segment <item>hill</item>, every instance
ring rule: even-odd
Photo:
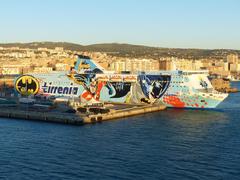
[[[115,56],[132,57],[158,58],[163,57],[169,57],[173,56],[173,57],[197,59],[202,58],[214,58],[219,59],[223,58],[228,54],[232,53],[236,53],[240,56],[240,50],[217,49],[187,49],[169,48],[165,48],[151,47],[139,45],[123,44],[114,43],[102,44],[96,44],[84,46],[83,45],[65,42],[34,42],[30,43],[16,43],[0,44],[0,47],[11,47],[30,48],[35,49],[40,47],[43,48],[47,48],[52,49],[56,47],[63,47],[67,50],[78,51],[86,51],[101,52],[105,52],[109,54],[114,54]]]

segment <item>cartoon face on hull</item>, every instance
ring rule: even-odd
[[[151,102],[155,101],[159,99],[164,95],[168,88],[170,84],[171,80],[171,76],[167,75],[139,75],[139,83],[141,87],[141,89],[143,93],[144,94],[147,101],[151,101]]]
[[[80,97],[87,101],[93,100],[100,101],[98,100],[105,101],[110,101],[115,102],[113,101],[120,102],[118,101],[125,102],[124,97],[126,97],[128,93],[129,94],[131,87],[131,83],[129,82],[115,82],[107,80],[102,78],[96,77],[96,74],[91,73],[88,73],[84,74],[75,74],[71,76],[69,76],[69,79],[73,81],[77,84],[83,89],[82,93],[80,93]]]

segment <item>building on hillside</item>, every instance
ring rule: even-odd
[[[35,67],[33,72],[36,73],[48,73],[53,71],[53,68],[51,67]]]
[[[64,48],[62,47],[56,47],[55,50],[57,52],[63,52],[64,50]]]
[[[123,71],[126,71],[126,63],[123,61],[116,61],[112,63],[111,66],[111,70],[112,70],[119,73]]]
[[[169,60],[160,60],[159,63],[159,70],[173,70],[174,68],[174,66],[173,61]]]
[[[62,63],[58,63],[54,66],[56,67],[56,71],[69,71],[70,69],[70,65],[68,64]]]
[[[2,75],[16,75],[21,73],[20,68],[16,67],[4,67],[0,70]]]
[[[237,64],[238,62],[238,55],[236,54],[231,54],[227,55],[227,62],[231,64]]]

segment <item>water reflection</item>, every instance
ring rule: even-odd
[[[164,119],[168,119],[177,123],[190,124],[198,126],[198,125],[211,123],[217,121],[217,123],[222,123],[228,121],[228,116],[225,112],[220,109],[221,110],[199,110],[185,109],[187,110],[181,109],[169,109],[167,110],[160,113],[160,114]]]

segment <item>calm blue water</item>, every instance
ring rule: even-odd
[[[47,123],[35,122],[20,120],[14,120],[0,119],[0,179],[175,179],[240,179],[240,93],[232,95],[215,111],[193,110],[168,110],[161,112],[120,120],[105,122],[101,124],[81,126],[80,127]],[[235,87],[240,85],[235,83]]]

